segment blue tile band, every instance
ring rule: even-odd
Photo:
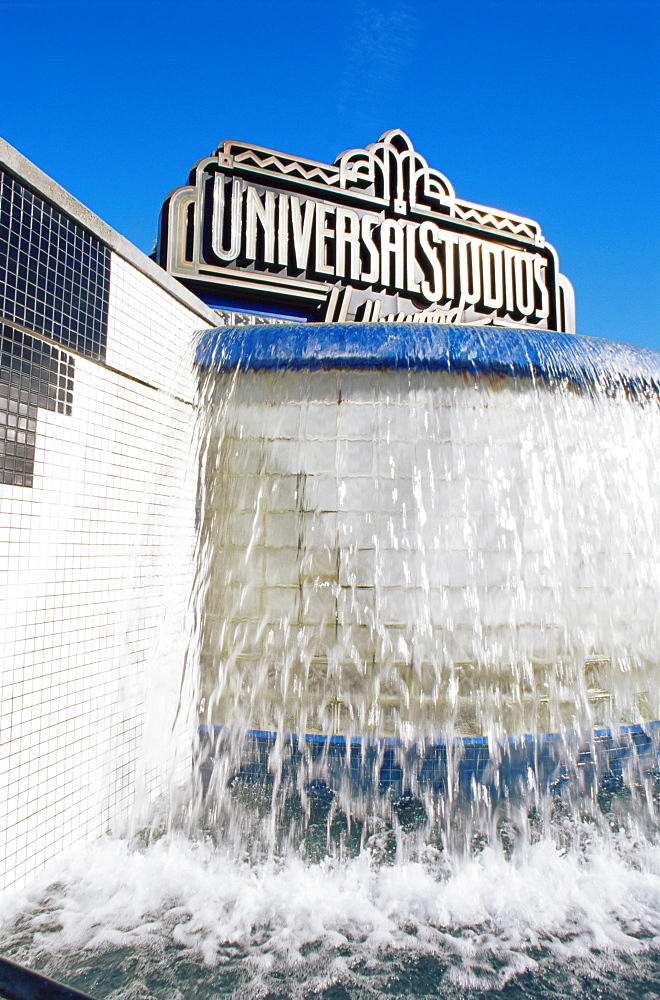
[[[547,382],[568,380],[586,388],[599,388],[605,391],[630,390],[645,395],[660,397],[660,351],[599,339],[566,334],[514,329],[416,324],[346,323],[340,324],[291,323],[271,326],[234,326],[209,331],[200,338],[196,359],[201,368],[262,370],[347,368],[354,369],[402,369],[490,374],[520,378],[539,378]]]
[[[537,789],[551,790],[576,782],[599,791],[615,790],[625,783],[624,763],[630,759],[646,776],[657,776],[660,765],[660,721],[644,725],[627,725],[616,731],[597,729],[590,735],[580,733],[525,735],[492,743],[485,737],[458,737],[453,740],[424,740],[405,744],[396,738],[347,740],[342,736],[280,734],[262,730],[249,730],[240,741],[240,752],[228,781],[259,785],[273,784],[274,776],[270,755],[274,752],[280,769],[280,781],[296,783],[300,774],[322,776],[321,784],[331,792],[347,785],[354,794],[369,793],[394,796],[409,795],[411,783],[419,791],[426,789],[444,793],[452,784],[470,796],[474,792],[473,781],[487,788],[493,800],[526,790],[533,773]],[[199,726],[200,770],[205,787],[209,785],[215,761],[236,749],[237,734],[226,726]],[[311,783],[318,792],[318,776]]]

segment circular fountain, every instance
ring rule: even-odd
[[[4,922],[8,950],[25,963],[38,953],[48,974],[125,996],[127,968],[152,996],[359,997],[641,996],[658,983],[660,926],[658,717],[660,482],[659,463],[660,355],[605,342],[518,330],[314,324],[218,330],[200,340],[201,463],[195,611],[199,629],[189,662],[200,660],[201,773],[132,839],[104,838],[31,890],[17,917]]]
[[[266,734],[308,734],[308,740],[375,741],[486,746],[540,734],[581,734],[603,727],[635,734],[659,717],[660,632],[656,615],[660,591],[660,471],[657,463],[660,366],[658,352],[564,334],[412,324],[286,324],[218,329],[204,336],[199,345],[204,419],[202,522],[199,564],[201,702],[204,725]]]

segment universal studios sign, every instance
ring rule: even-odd
[[[289,310],[318,321],[391,321],[487,324],[575,332],[574,292],[570,283],[559,271],[557,255],[535,221],[458,199],[447,177],[429,166],[404,132],[394,129],[364,149],[348,150],[328,165],[232,141],[224,142],[215,154],[196,163],[187,186],[173,191],[163,205],[157,260],[163,267],[212,303],[220,302],[224,308]]]

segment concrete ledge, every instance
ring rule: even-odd
[[[96,237],[126,261],[200,317],[203,326],[218,326],[218,316],[197,297],[124,237],[119,234],[7,142],[0,137],[0,165],[40,196]]]
[[[39,973],[34,972],[3,957],[0,957],[0,995],[8,1000],[94,1000],[89,995],[55,981]]]

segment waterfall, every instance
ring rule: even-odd
[[[339,735],[360,761],[362,787],[373,776],[383,785],[382,766],[398,768],[396,780],[386,781],[401,793],[425,775],[446,785],[470,756],[464,737],[476,739],[491,769],[517,745],[517,772],[528,767],[529,737],[557,733],[573,768],[595,728],[628,728],[627,746],[647,739],[638,728],[659,718],[660,634],[655,610],[660,592],[660,474],[657,466],[659,383],[653,354],[573,337],[445,328],[349,325],[280,327],[268,342],[244,327],[208,336],[200,346],[205,421],[200,558],[202,604],[200,709],[205,735],[221,732],[224,777],[228,756],[250,756],[252,772],[267,750],[270,770],[277,769],[283,738],[295,735],[294,754],[303,758],[309,782],[327,778],[328,750]],[[542,746],[546,781],[556,780],[567,762],[547,738]],[[456,747],[433,770],[425,746]],[[270,733],[270,744],[256,746],[254,730]]]

